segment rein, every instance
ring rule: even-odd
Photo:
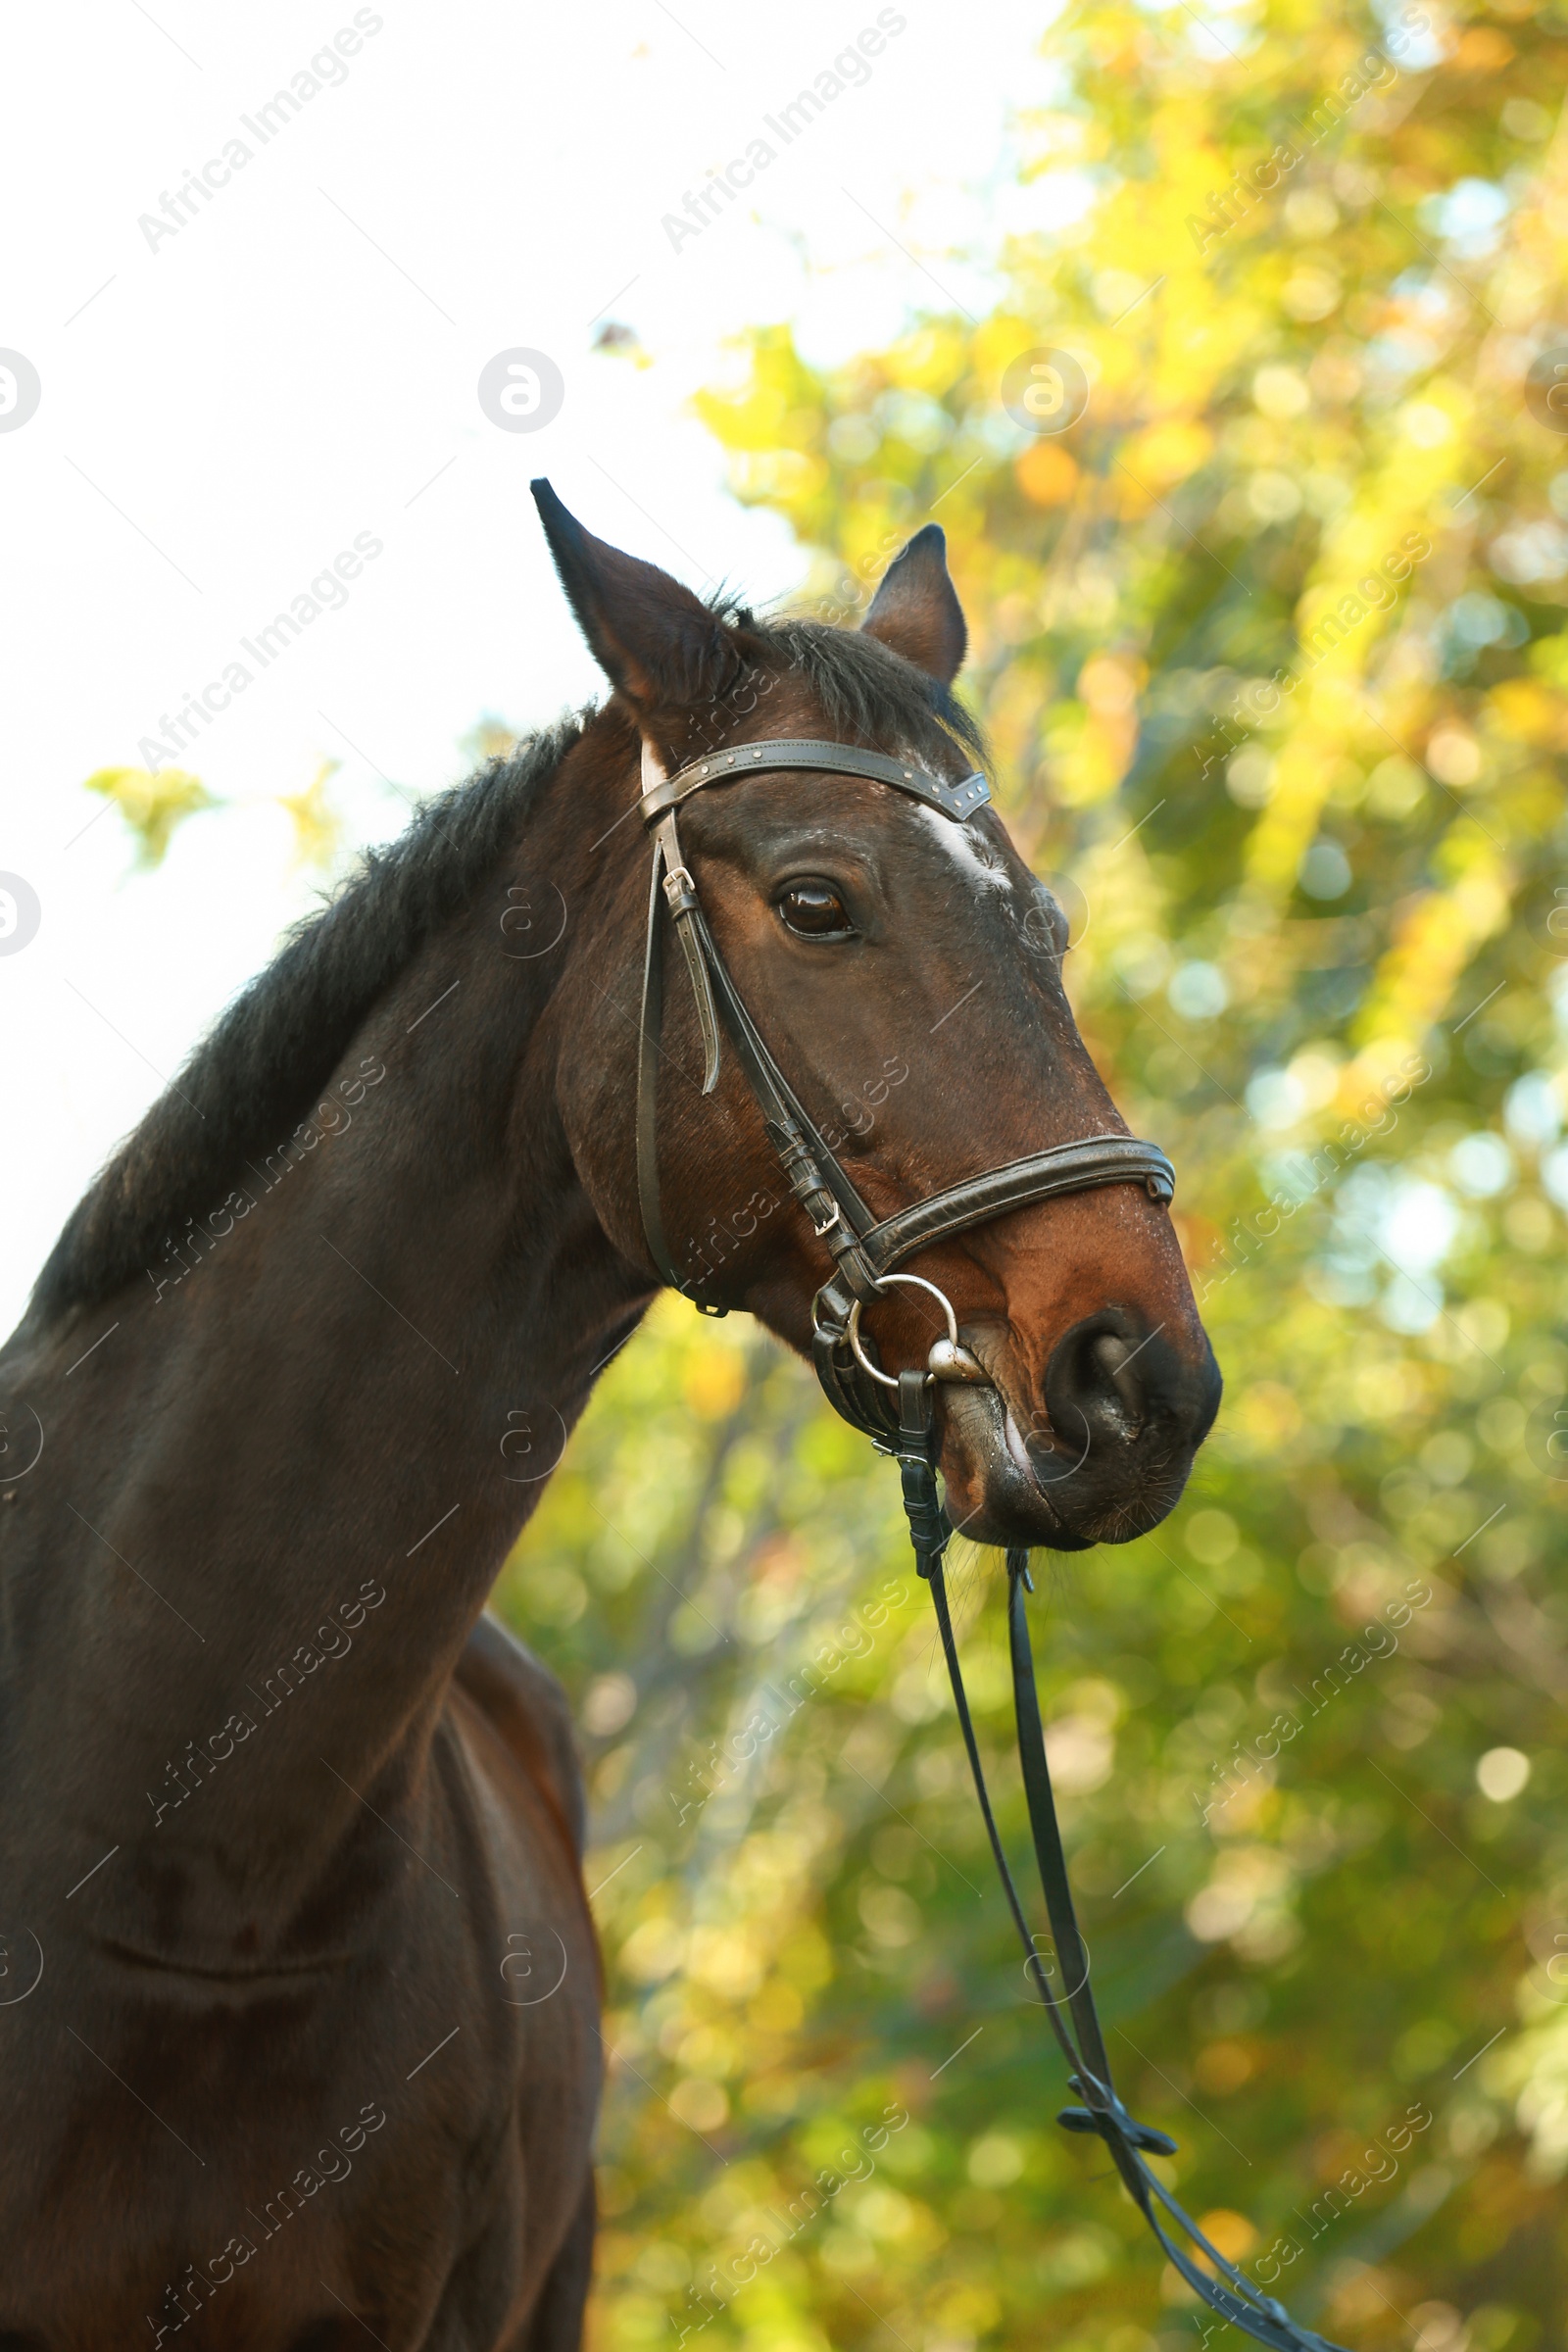
[[[937,1488],[933,1394],[938,1381],[992,1386],[981,1363],[959,1343],[954,1307],[935,1284],[896,1269],[916,1250],[1023,1205],[1111,1183],[1141,1182],[1156,1201],[1173,1198],[1174,1170],[1158,1148],[1128,1136],[1099,1135],[1052,1148],[971,1177],[877,1221],[799,1099],[753,1021],[712,938],[679,842],[676,809],[696,792],[749,775],[808,770],[865,778],[891,786],[960,826],[992,797],[980,772],[951,782],[885,754],[822,740],[769,740],[711,755],[669,775],[644,737],[640,810],[654,840],[642,1003],[636,1125],[639,1202],[649,1249],[662,1280],[710,1316],[729,1310],[700,1298],[674,1269],[661,1213],[657,1139],[665,921],[674,928],[693,992],[705,1054],[704,1095],[714,1091],[726,1035],[759,1105],[787,1183],[833,1261],[813,1303],[813,1364],[833,1408],[897,1461],[918,1573],[929,1585],[959,1724],[987,1834],[1026,1962],[1081,2102],[1057,2115],[1063,2129],[1102,2138],[1125,2187],[1180,2277],[1215,2315],[1275,2352],[1345,2352],[1295,2320],[1221,2254],[1172,2197],[1145,2159],[1177,2153],[1177,2141],[1130,2117],[1115,2090],[1072,1896],[1048,1766],[1024,1598],[1033,1589],[1026,1549],[1007,1550],[1009,1648],[1019,1758],[1040,1883],[1066,1991],[1053,1992],[995,1821],[959,1663],[942,1561],[954,1532]],[[858,1328],[862,1308],[899,1283],[929,1291],[944,1307],[948,1333],[930,1348],[926,1368],[889,1375],[868,1355]],[[1167,2220],[1184,2234],[1195,2254],[1168,2234]]]

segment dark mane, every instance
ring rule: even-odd
[[[430,800],[392,846],[369,851],[324,909],[297,923],[272,962],[243,988],[138,1126],[108,1161],[68,1221],[33,1290],[33,1306],[48,1316],[99,1300],[160,1259],[165,1241],[220,1203],[248,1160],[258,1160],[289,1135],[327,1079],[375,1002],[425,940],[460,910],[493,871],[533,796],[583,731],[586,713],[543,730],[467,780]]]
[[[945,737],[980,765],[989,760],[985,738],[977,719],[942,685],[871,636],[798,617],[760,622],[746,616],[746,634],[756,641],[767,666],[793,669],[807,677],[828,722],[849,737],[874,747],[906,742],[909,750],[939,750]]]
[[[530,737],[512,755],[429,802],[394,845],[368,853],[324,909],[297,924],[273,961],[242,990],[132,1134],[120,1146],[71,1215],[37,1281],[32,1307],[47,1317],[101,1300],[160,1258],[166,1242],[220,1202],[247,1163],[264,1159],[304,1116],[373,1005],[425,940],[461,910],[494,870],[535,793],[581,735],[591,710]],[[979,763],[987,756],[979,724],[942,686],[874,639],[805,619],[760,620],[742,606],[718,602],[745,657],[768,669],[806,678],[828,724],[852,741],[931,753],[948,740]]]

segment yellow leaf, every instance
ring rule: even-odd
[[[84,789],[101,794],[116,804],[138,843],[137,866],[150,869],[161,863],[175,828],[189,816],[220,805],[197,777],[174,767],[154,771],[129,767],[114,767],[97,770],[85,780]]]
[[[295,852],[298,864],[329,865],[340,836],[341,820],[326,799],[326,784],[342,762],[329,759],[322,761],[311,785],[301,795],[278,795],[278,804],[291,817],[295,827]]]
[[[1015,472],[1019,487],[1033,504],[1044,507],[1064,505],[1070,501],[1079,478],[1079,469],[1072,456],[1054,440],[1041,439],[1025,451],[1016,462]]]

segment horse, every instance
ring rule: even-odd
[[[638,1183],[637,1064],[646,1052],[647,852],[634,816],[647,776],[772,741],[861,748],[955,790],[985,747],[953,687],[967,636],[938,529],[909,541],[855,631],[701,599],[661,569],[593,537],[543,483],[534,490],[560,580],[612,692],[429,803],[240,994],[74,1208],[0,1358],[0,1754],[4,1766],[0,2352],[120,2352],[136,2342],[281,2352],[560,2352],[578,2343],[591,2272],[601,1982],[582,1876],[584,1798],[564,1693],[484,1604],[602,1369],[670,1278],[710,1311],[747,1310],[789,1348],[808,1351],[834,1217],[803,1216],[735,1054],[716,1062],[667,925],[653,960],[669,966],[649,1134],[662,1231],[655,1256]],[[1062,984],[1063,918],[988,807],[960,825],[874,777],[774,764],[696,797],[681,817],[711,932],[790,1082],[878,1218],[1018,1154],[1127,1133],[1077,1031]],[[1218,1403],[1219,1382],[1164,1200],[1133,1177],[1011,1207],[915,1253],[955,1312],[956,1352],[991,1385],[939,1389],[931,1442],[953,1518],[979,1544],[1078,1549],[1142,1534],[1173,1506]],[[880,1364],[924,1365],[931,1313],[924,1290],[886,1284],[860,1303]]]

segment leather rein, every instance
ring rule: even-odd
[[[1026,1549],[1006,1551],[1008,1630],[1017,1740],[1035,1856],[1064,1990],[1054,1992],[996,1825],[961,1672],[942,1562],[954,1531],[937,1489],[933,1393],[939,1382],[992,1385],[982,1365],[958,1341],[955,1309],[934,1283],[897,1270],[914,1251],[1022,1206],[1105,1184],[1138,1182],[1159,1202],[1174,1197],[1174,1170],[1158,1148],[1125,1135],[1098,1135],[1039,1152],[957,1183],[877,1221],[764,1043],[718,952],[679,842],[676,809],[695,793],[750,775],[815,771],[874,780],[902,792],[960,827],[992,798],[979,771],[953,782],[885,753],[815,739],[769,739],[711,754],[669,774],[645,736],[640,812],[654,839],[640,1031],[636,1124],[639,1201],[648,1247],[662,1280],[710,1316],[729,1310],[700,1298],[674,1268],[660,1208],[657,1116],[666,922],[675,931],[692,988],[704,1051],[704,1096],[716,1087],[726,1036],[757,1102],[788,1186],[832,1261],[813,1305],[813,1364],[833,1408],[899,1463],[916,1568],[930,1587],[959,1724],[987,1834],[1028,1969],[1081,2102],[1057,2115],[1063,2129],[1102,2137],[1127,2190],[1182,2279],[1222,2320],[1275,2352],[1345,2352],[1296,2321],[1209,2242],[1146,2161],[1177,2153],[1174,2139],[1132,2119],[1116,2093],[1090,1981],[1090,1959],[1078,1927],[1049,1772],[1023,1595],[1033,1589]],[[921,1368],[886,1374],[858,1333],[861,1309],[898,1283],[916,1286],[939,1300],[948,1326]],[[1167,2220],[1197,2253],[1168,2234]]]

